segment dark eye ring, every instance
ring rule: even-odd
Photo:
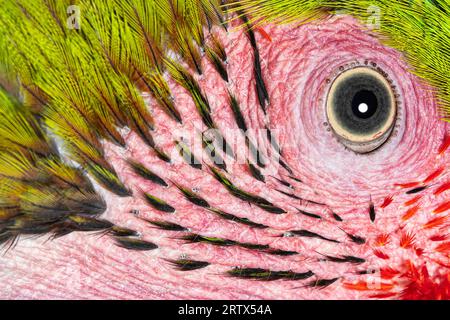
[[[385,143],[391,134],[395,125],[397,113],[397,105],[395,97],[395,92],[390,83],[383,74],[372,68],[363,66],[349,69],[338,75],[332,83],[327,96],[326,105],[326,111],[329,124],[339,141],[348,148],[358,153],[368,153],[378,148]]]

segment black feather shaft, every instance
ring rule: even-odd
[[[299,253],[295,251],[290,251],[279,249],[271,249],[266,251],[267,253],[272,255],[287,256],[296,255]]]
[[[262,75],[261,65],[261,61],[260,55],[255,36],[247,17],[242,13],[241,18],[247,27],[247,34],[249,38],[250,43],[253,49],[254,57],[254,73],[256,85],[256,90],[259,103],[265,114],[266,110],[266,105],[269,101],[269,97]]]
[[[361,264],[365,262],[365,259],[359,258],[360,257],[348,256],[336,257],[325,255],[328,261],[339,263],[344,263]]]
[[[293,199],[298,200],[304,200],[298,196],[294,194],[283,191],[284,190],[274,189],[278,192]]]
[[[191,271],[201,269],[206,267],[210,265],[210,262],[192,260],[184,259],[180,259],[178,260],[166,260],[169,262],[178,270],[181,271]]]
[[[415,188],[407,191],[406,194],[415,194],[421,192],[429,187],[427,186],[421,186],[416,188]]]
[[[257,268],[235,268],[226,272],[230,276],[245,279],[259,280],[263,281],[286,280],[303,280],[312,277],[314,274],[311,270],[303,273],[298,273],[291,271],[273,271],[265,269]]]
[[[208,202],[203,198],[196,194],[192,191],[188,189],[175,184],[177,187],[183,194],[187,200],[195,205],[205,208],[209,208],[210,206]]]
[[[168,184],[161,178],[159,176],[143,165],[139,163],[132,160],[128,160],[129,165],[130,165],[135,173],[141,177],[145,179],[153,182],[159,185],[164,187],[168,187]]]
[[[338,214],[334,213],[332,213],[333,218],[337,221],[340,222],[344,221],[343,220]]]
[[[277,214],[281,214],[286,213],[286,211],[273,205],[272,203],[261,197],[242,190],[237,187],[228,179],[224,175],[214,168],[210,166],[210,169],[214,176],[231,194],[240,199],[254,204],[264,210],[271,213]]]
[[[276,178],[278,177],[272,177],[276,180],[281,184],[286,187],[292,189],[294,189],[294,187],[288,182],[282,179]]]
[[[129,237],[138,236],[138,232],[137,231],[122,227],[118,226],[113,226],[110,230],[111,234],[118,237]]]
[[[219,246],[236,246],[244,248],[251,250],[266,250],[270,248],[268,245],[255,244],[249,243],[244,243],[226,239],[213,237],[207,237],[196,234],[188,234],[180,239],[193,243],[199,242],[206,243]]]
[[[360,236],[355,235],[348,233],[344,231],[346,234],[354,243],[362,245],[363,244],[366,242],[366,239]]]
[[[230,104],[235,120],[238,127],[240,129],[245,133],[248,129],[246,124],[238,102],[236,98],[233,95],[229,94],[230,102]]]
[[[166,203],[164,200],[158,198],[147,193],[144,193],[144,197],[147,203],[157,210],[163,212],[169,213],[173,213],[175,212],[175,208]]]
[[[171,231],[178,231],[182,232],[183,231],[187,231],[188,229],[184,227],[177,224],[165,221],[151,220],[144,220],[147,222],[162,230]]]
[[[297,211],[302,214],[309,217],[317,219],[321,219],[323,218],[319,215],[315,214],[302,210],[301,210],[297,208]]]
[[[325,288],[336,282],[336,281],[341,278],[337,277],[336,278],[328,279],[320,279],[313,281],[307,284],[307,287],[318,288]]]
[[[228,73],[223,63],[219,57],[215,52],[208,48],[207,50],[207,54],[209,58],[209,59],[220,76],[225,82],[228,82],[229,80]]]
[[[249,161],[247,159],[247,161],[251,175],[256,179],[264,183],[265,183],[265,178],[261,171],[257,168]]]
[[[116,237],[116,244],[120,247],[131,250],[142,251],[147,251],[156,249],[159,247],[155,244],[144,240],[134,238],[122,237]]]
[[[261,224],[253,222],[246,218],[241,218],[231,214],[225,212],[219,209],[213,208],[211,208],[210,211],[216,214],[222,218],[228,220],[246,225],[259,229],[264,229],[269,227],[262,224]]]
[[[298,230],[288,231],[293,234],[301,237],[305,237],[316,238],[331,242],[337,243],[341,243],[339,241],[332,239],[327,238],[319,234],[307,230],[301,229],[303,230]]]

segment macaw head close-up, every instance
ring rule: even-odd
[[[450,299],[450,61],[450,0],[48,0],[0,0],[0,299],[235,299],[344,299]]]

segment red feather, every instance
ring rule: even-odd
[[[393,199],[392,194],[391,196],[387,196],[384,200],[382,204],[381,203],[380,208],[385,208],[390,204],[392,203]]]
[[[388,234],[381,234],[377,236],[375,240],[375,245],[378,246],[384,246],[390,242],[390,235]]]
[[[402,220],[405,221],[409,219],[417,213],[421,206],[417,205],[413,207],[412,207],[406,211],[406,213],[402,216]]]
[[[433,212],[434,213],[436,214],[444,212],[450,209],[450,201],[447,201],[443,203],[434,209]]]
[[[435,236],[431,236],[429,239],[432,241],[443,241],[447,239],[448,237],[448,235],[433,235]]]
[[[409,206],[413,204],[414,204],[419,201],[422,197],[423,196],[419,195],[415,197],[410,200],[405,202],[404,204],[405,206]]]
[[[390,259],[389,255],[388,255],[380,250],[375,249],[374,251],[373,249],[374,254],[378,257],[385,260]]]
[[[443,243],[442,243],[435,248],[436,251],[445,254],[450,254],[450,242],[445,242]]]
[[[414,243],[415,239],[415,235],[412,233],[408,232],[403,234],[400,240],[400,247],[407,249],[408,248],[412,247],[412,246]]]
[[[447,132],[444,136],[443,140],[438,150],[438,154],[441,155],[447,150],[450,145],[450,135],[447,134]]]
[[[428,229],[436,227],[442,225],[447,219],[447,217],[446,216],[442,216],[430,220],[424,225],[424,229]]]
[[[443,184],[434,191],[434,195],[438,195],[450,189],[450,181],[447,182]]]
[[[445,169],[445,167],[443,166],[437,169],[426,178],[423,182],[425,184],[429,183],[430,182],[438,177],[442,174]]]

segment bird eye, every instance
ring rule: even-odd
[[[348,148],[358,153],[368,153],[378,148],[385,143],[391,134],[395,125],[397,110],[397,106],[394,89],[383,71],[364,66],[359,66],[341,72],[333,81],[328,92],[326,107],[326,111],[329,123],[334,133],[340,142]]]

